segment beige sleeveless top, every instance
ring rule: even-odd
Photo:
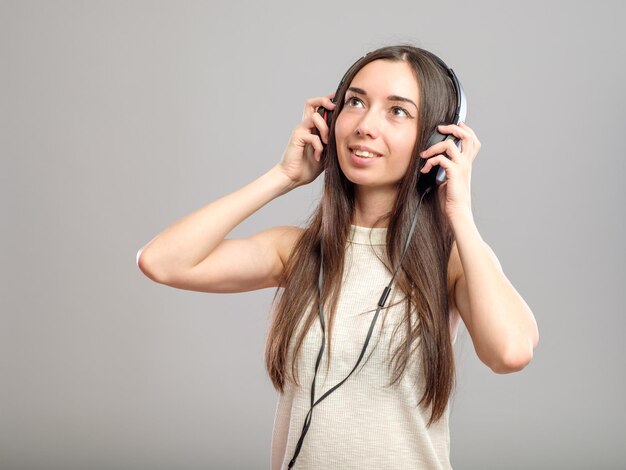
[[[449,404],[441,420],[426,428],[430,414],[426,409],[416,406],[424,387],[418,349],[413,355],[402,379],[393,386],[388,386],[393,376],[387,362],[404,335],[404,326],[393,332],[403,313],[402,294],[393,289],[384,309],[380,312],[364,357],[347,381],[314,407],[310,426],[295,464],[294,470],[340,469],[344,470],[391,469],[450,469]],[[356,364],[364,343],[382,291],[392,277],[380,260],[385,258],[386,228],[367,228],[352,225],[346,251],[343,282],[333,329],[331,363],[327,372],[326,365],[328,346],[324,351],[316,379],[315,400],[346,377]],[[272,439],[271,470],[285,470],[293,456],[310,404],[310,394],[315,365],[322,338],[321,326],[318,319],[307,333],[298,358],[299,388],[290,382],[286,383],[284,394],[279,394]],[[298,330],[292,339],[290,349],[292,358]]]

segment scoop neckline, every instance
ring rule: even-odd
[[[349,240],[351,243],[369,245],[386,245],[386,241],[387,227],[364,227],[352,224],[351,223],[350,228]]]

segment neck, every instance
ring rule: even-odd
[[[387,214],[392,210],[397,194],[397,188],[370,188],[362,186],[355,186],[355,210],[353,218],[353,224],[358,226],[367,227],[386,227],[388,223],[388,219],[378,220]]]

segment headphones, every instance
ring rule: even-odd
[[[460,122],[465,121],[467,113],[467,103],[465,94],[461,84],[453,70],[447,66],[443,60],[431,52],[420,49],[420,51],[425,53],[437,62],[446,73],[452,82],[456,98],[456,104],[453,118],[450,123],[458,125]],[[444,169],[436,165],[426,174],[419,173],[418,178],[418,187],[422,192],[429,188],[443,183],[446,179],[446,174]],[[427,148],[445,140],[453,140],[459,149],[461,149],[461,140],[452,134],[442,134],[435,128],[428,139]],[[363,59],[368,56],[371,52],[359,59],[349,68],[343,76],[338,86],[334,96],[331,102],[335,103],[339,93],[346,79],[356,67],[360,65]],[[330,130],[333,118],[333,111],[320,106],[317,111],[324,119]],[[313,132],[319,135],[319,131],[315,128]],[[325,156],[326,147],[324,147],[324,152],[322,158]],[[450,124],[445,122],[441,124]]]

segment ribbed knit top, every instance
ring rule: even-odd
[[[294,470],[443,469],[450,469],[449,406],[441,419],[426,428],[430,412],[417,404],[425,386],[418,347],[414,352],[401,380],[391,387],[392,371],[388,364],[392,353],[404,337],[404,328],[393,329],[402,320],[404,305],[402,293],[393,289],[384,309],[380,312],[365,354],[358,367],[345,383],[314,407],[310,426],[295,464]],[[331,361],[328,371],[326,367],[328,347],[326,347],[317,373],[315,400],[344,379],[354,367],[362,350],[379,298],[392,276],[380,259],[385,259],[386,228],[369,228],[352,225],[345,256],[343,282],[333,327]],[[316,361],[322,338],[321,326],[318,319],[310,328],[297,358],[299,387],[288,381],[278,399],[272,441],[271,470],[285,470],[292,457],[310,406],[310,394]],[[291,339],[290,354],[292,358],[299,329]]]

